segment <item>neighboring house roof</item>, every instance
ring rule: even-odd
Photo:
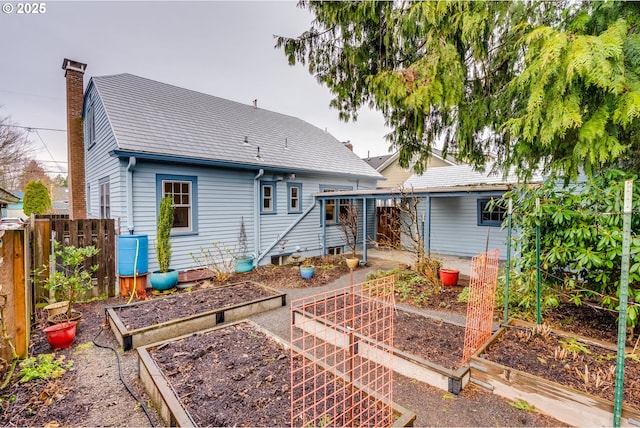
[[[12,193],[0,187],[0,203],[7,204],[16,203],[20,201],[20,197],[19,197]]]
[[[391,164],[397,160],[399,156],[399,152],[392,153],[394,154],[383,155],[365,158],[362,159],[369,164],[373,168],[380,172],[381,172]],[[450,165],[456,165],[456,162],[449,159],[445,159],[441,150],[435,148],[431,148],[431,156],[441,160],[446,163]]]
[[[371,167],[379,171],[379,167],[384,164],[385,164],[386,161],[392,157],[397,157],[397,152],[396,154],[392,154],[363,158],[364,161],[368,163]]]
[[[52,192],[52,201],[55,202],[64,202],[68,203],[69,199],[69,191],[68,187],[53,187]]]
[[[364,162],[330,134],[298,118],[128,74],[119,74],[110,76],[93,77],[89,85],[95,85],[102,101],[114,133],[118,147],[114,154],[125,156],[161,155],[166,160],[204,163],[211,162],[232,167],[280,169],[284,171],[326,173],[380,179],[381,175]]]
[[[491,165],[487,165],[484,173],[475,171],[470,164],[460,164],[444,168],[435,168],[427,169],[423,175],[414,174],[405,182],[404,187],[418,189],[472,186],[503,185],[514,185],[520,183],[517,177],[512,171],[505,177],[502,172],[491,173]],[[543,177],[538,173],[534,173],[528,183],[543,183]]]

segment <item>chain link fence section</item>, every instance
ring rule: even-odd
[[[496,290],[500,258],[500,249],[495,249],[472,257],[472,269],[469,288],[462,365],[466,364],[475,351],[487,340],[491,337],[493,321]]]
[[[291,426],[392,426],[394,419],[392,399],[393,381],[392,363],[393,359],[394,277],[390,276],[297,300],[291,301]]]

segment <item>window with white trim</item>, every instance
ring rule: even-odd
[[[326,199],[325,202],[325,224],[339,224],[339,214],[344,213],[350,204],[350,199]],[[320,186],[321,192],[331,192],[343,190],[352,190],[352,187],[342,186]]]
[[[302,210],[301,198],[302,198],[302,183],[287,183],[288,189],[288,213],[300,213]]]
[[[95,143],[95,115],[94,111],[95,109],[93,100],[89,100],[85,119],[87,124],[87,150],[91,148]]]
[[[192,182],[187,180],[162,180],[162,197],[171,196],[173,199],[175,209],[174,210],[174,220],[172,232],[192,231]]]
[[[276,183],[271,181],[261,181],[261,214],[276,214]]]
[[[110,184],[108,178],[99,181],[99,188],[100,218],[105,219],[110,218]]]

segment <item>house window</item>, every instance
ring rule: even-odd
[[[268,181],[261,181],[261,214],[276,214],[276,183]]]
[[[327,253],[330,255],[339,255],[343,253],[343,248],[340,246],[333,246],[335,247],[330,247],[327,249]]]
[[[166,196],[172,196],[174,204],[174,221],[172,229],[172,233],[178,233],[197,232],[197,177],[189,176],[165,175],[156,175],[157,187],[157,207],[158,213],[161,199]]]
[[[339,213],[345,213],[350,203],[350,199],[327,199],[325,202],[325,224],[335,224],[339,223]],[[331,192],[343,190],[352,190],[352,187],[342,186],[335,186],[331,187],[327,186],[321,186],[320,188],[321,192]]]
[[[88,143],[86,148],[89,149],[95,144],[95,123],[94,104],[92,100],[90,100],[88,106],[86,115],[87,131],[87,139]]]
[[[478,226],[495,226],[500,227],[503,221],[506,216],[506,210],[495,202],[492,207],[491,204],[492,199],[478,199]]]
[[[105,219],[110,218],[110,184],[107,177],[99,181],[99,188],[100,218]]]
[[[298,183],[287,183],[288,189],[288,213],[300,213],[302,210],[301,206],[302,184]]]

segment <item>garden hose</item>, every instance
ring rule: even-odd
[[[107,345],[102,345],[97,343],[96,340],[103,330],[101,325],[100,329],[93,339],[93,344],[97,347],[105,349],[109,349],[114,352],[116,356],[120,380],[130,394],[136,401],[144,411],[152,427],[155,426],[151,416],[146,406],[129,386],[126,382],[123,376],[119,355],[117,349]],[[105,325],[107,322],[107,313],[105,308]]]
[[[130,296],[129,300],[127,304],[131,303],[135,292],[136,296],[137,294],[137,288],[136,284],[137,272],[137,265],[139,249],[139,241],[140,240],[136,239],[136,250],[134,259],[133,274],[133,289],[130,293]]]

